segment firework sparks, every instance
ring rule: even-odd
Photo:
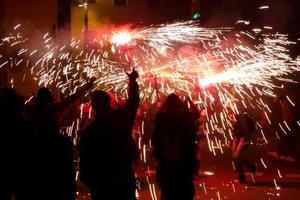
[[[139,82],[141,89],[141,98],[152,103],[164,96],[174,92],[194,99],[207,110],[205,128],[208,133],[206,136],[210,151],[215,155],[217,150],[223,153],[223,146],[221,139],[226,141],[232,137],[230,131],[232,127],[227,104],[238,114],[238,107],[235,102],[240,102],[244,107],[262,110],[270,110],[260,97],[265,96],[274,96],[274,79],[280,80],[284,82],[293,82],[293,80],[282,77],[299,69],[299,58],[293,61],[288,54],[287,46],[294,43],[287,39],[287,35],[279,34],[261,34],[259,38],[248,32],[235,33],[229,28],[210,29],[200,27],[198,23],[191,21],[186,21],[134,29],[116,31],[108,34],[109,36],[98,42],[98,47],[78,52],[80,41],[74,38],[68,43],[60,45],[55,43],[48,33],[42,36],[44,48],[31,48],[27,45],[28,39],[24,38],[18,31],[20,26],[16,26],[15,32],[0,40],[2,45],[6,45],[11,48],[17,48],[17,56],[10,58],[0,57],[0,68],[10,66],[17,67],[26,63],[27,67],[40,86],[54,86],[66,95],[74,93],[78,88],[84,85],[89,78],[96,77],[96,88],[116,93],[118,98],[127,96],[127,77],[125,73],[128,69],[128,65],[137,69],[140,75]],[[244,37],[250,40],[256,40],[258,44],[250,45]],[[144,154],[143,158],[146,162],[146,147],[143,145]],[[262,136],[267,144],[266,138],[262,131]],[[243,20],[236,23],[248,23]],[[105,46],[108,42],[109,48]]]
[[[117,45],[115,46],[125,45],[129,45],[131,41],[135,38],[138,38],[138,35],[135,35],[135,34],[124,31],[120,31],[122,32],[114,33],[113,34],[113,35],[111,39],[111,43]]]

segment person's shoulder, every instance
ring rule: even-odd
[[[27,132],[28,135],[30,131],[31,134],[33,132],[33,128],[31,123],[29,119],[22,119],[21,122],[21,127],[19,128],[23,129],[24,132]]]
[[[175,117],[180,120],[185,120],[183,121],[188,120],[192,120],[193,116],[190,112],[186,111],[181,111],[179,112],[174,114],[174,118]]]
[[[88,132],[92,130],[94,128],[95,124],[94,120],[93,122],[92,122],[85,127],[82,131],[84,132]]]
[[[156,115],[155,117],[157,121],[159,121],[169,119],[174,116],[175,115],[173,115],[170,113],[162,111],[159,111]]]
[[[24,109],[25,111],[30,113],[31,112],[34,110],[35,106],[36,105],[32,103],[30,104],[26,104],[24,105]]]
[[[95,122],[93,122],[90,124],[81,131],[81,134],[80,138],[82,139],[92,137],[90,136],[94,134],[96,130],[96,126]]]
[[[61,141],[63,143],[70,143],[71,142],[71,138],[68,136],[64,134],[58,134],[58,136],[57,136],[59,141]]]
[[[165,112],[161,111],[158,111],[155,116],[157,117],[155,118],[157,118],[161,117],[165,115]]]
[[[58,151],[67,150],[67,149],[71,150],[73,145],[72,142],[71,138],[69,136],[61,134],[58,134],[54,139],[53,137],[53,141],[56,146],[56,148]]]

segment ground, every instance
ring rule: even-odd
[[[201,163],[201,170],[199,171],[199,175],[195,180],[195,184],[196,192],[195,199],[208,200],[217,200],[224,199],[235,200],[242,199],[252,200],[275,199],[300,199],[300,162],[298,161],[293,162],[280,160],[274,158],[267,153],[268,150],[264,147],[257,146],[253,145],[249,153],[250,158],[257,163],[258,169],[256,175],[252,178],[250,173],[247,173],[248,182],[244,184],[235,182],[236,176],[232,166],[229,149],[225,147],[223,154],[218,151],[215,157],[211,152],[204,150]],[[138,191],[138,199],[143,200],[159,200],[159,189],[155,182],[155,169],[151,166],[149,171],[140,166],[137,170],[140,178],[140,188]],[[78,200],[89,199],[88,192],[86,188],[81,184],[79,182],[79,193]],[[156,197],[152,194],[155,189]]]

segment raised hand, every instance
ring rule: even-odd
[[[85,87],[88,89],[92,88],[94,85],[94,83],[96,79],[95,77],[92,77],[87,83]]]
[[[130,81],[135,81],[139,76],[138,72],[133,68],[132,72],[130,73],[126,73],[129,78]]]

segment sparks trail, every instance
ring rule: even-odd
[[[15,63],[18,65],[24,62],[29,70],[38,79],[38,85],[48,86],[53,85],[66,94],[75,92],[76,89],[84,84],[86,78],[93,76],[101,78],[105,77],[107,84],[122,82],[122,76],[118,77],[122,69],[118,70],[117,68],[122,68],[130,62],[131,66],[145,69],[146,68],[150,69],[154,65],[160,65],[161,57],[169,55],[167,50],[174,49],[176,44],[181,43],[188,44],[215,39],[221,34],[220,30],[214,29],[207,29],[199,27],[197,23],[190,21],[186,22],[178,22],[174,23],[148,27],[127,32],[121,31],[111,33],[111,37],[104,37],[99,43],[98,48],[91,48],[87,51],[83,51],[74,54],[70,52],[79,49],[80,41],[73,38],[69,44],[61,45],[55,43],[47,32],[43,37],[43,47],[29,49],[28,38],[24,39],[22,35],[19,31],[20,25],[16,26],[10,36],[2,39],[2,43],[6,43],[8,46],[20,48],[18,55],[13,58]],[[131,55],[121,49],[125,45],[132,46]],[[25,60],[18,60],[22,53],[25,58]],[[110,43],[111,48],[106,48],[107,42]],[[1,63],[1,67],[7,64],[8,61]],[[108,72],[113,73],[113,76],[107,76]],[[99,83],[105,83],[102,79]],[[125,55],[125,59],[121,56]],[[109,38],[109,41],[104,41]]]
[[[1,39],[1,45],[16,49],[16,54],[8,58],[1,55],[0,60],[0,67],[18,67],[24,64],[37,81],[38,85],[57,87],[65,95],[73,93],[91,77],[96,77],[97,88],[108,91],[112,91],[120,97],[126,96],[126,71],[131,67],[135,67],[139,72],[140,76],[139,83],[141,87],[141,98],[146,101],[153,102],[166,95],[175,92],[195,100],[198,104],[207,109],[206,121],[204,127],[209,134],[207,138],[210,150],[215,154],[217,149],[222,151],[223,141],[232,136],[230,132],[231,126],[228,105],[237,113],[239,108],[238,103],[248,108],[263,110],[268,108],[263,100],[263,96],[273,96],[276,85],[272,82],[276,79],[286,82],[294,81],[283,76],[298,70],[299,60],[292,60],[288,54],[287,46],[293,42],[287,41],[287,36],[280,34],[255,36],[247,32],[236,33],[228,29],[213,29],[201,28],[195,22],[179,22],[124,31],[124,30],[115,31],[102,38],[93,40],[98,46],[80,51],[80,41],[73,38],[69,43],[57,44],[47,33],[43,37],[41,47],[32,47],[28,45],[29,39],[23,37],[19,31],[20,25],[8,37]],[[242,37],[257,41],[255,45],[250,46]],[[213,134],[218,133],[220,138]]]
[[[111,38],[111,49],[104,49],[103,42],[99,44],[103,49],[92,49],[86,52],[82,51],[76,54],[70,54],[70,50],[79,48],[80,41],[73,39],[69,44],[61,46],[55,44],[49,34],[45,34],[43,38],[46,47],[29,51],[28,48],[23,48],[19,51],[18,56],[28,51],[30,58],[38,54],[36,62],[27,62],[27,67],[30,68],[32,74],[38,77],[39,85],[50,85],[55,83],[56,87],[60,88],[63,93],[73,93],[74,89],[84,84],[84,79],[93,76],[103,79],[98,83],[106,85],[123,83],[124,77],[119,75],[125,70],[119,69],[124,64],[124,60],[111,61],[109,54],[123,53],[114,49],[121,45],[131,45],[138,46],[138,48],[134,48],[130,58],[126,57],[127,61],[131,59],[134,67],[137,67],[141,72],[141,81],[148,91],[161,90],[158,92],[163,94],[175,91],[188,91],[190,97],[197,82],[202,86],[219,83],[229,83],[237,86],[242,85],[251,88],[257,85],[270,89],[266,93],[271,94],[271,90],[274,86],[270,80],[271,77],[279,77],[295,70],[294,64],[286,53],[285,45],[291,44],[284,35],[265,35],[264,42],[253,50],[243,44],[238,37],[236,44],[229,48],[222,47],[227,40],[222,34],[222,29],[207,29],[199,27],[197,23],[189,21],[136,29],[130,32],[113,32]],[[190,45],[195,44],[202,46],[201,52],[193,51],[188,56],[179,54],[167,57],[163,57],[167,54],[152,54],[158,49],[172,49],[176,43],[181,43]],[[2,39],[2,43],[9,43],[11,47],[18,44],[22,44],[26,41],[18,32],[16,36],[12,36]],[[153,80],[159,83],[160,87],[153,89]],[[123,91],[124,87],[120,85],[116,87]],[[22,60],[15,59],[17,66]],[[1,66],[6,65],[8,61],[4,61]],[[254,38],[248,33],[243,33],[248,36]],[[161,60],[171,60],[166,63]],[[217,67],[222,68],[216,71]],[[203,41],[209,41],[205,44]],[[143,51],[147,51],[146,55]],[[144,94],[145,98],[148,94]]]

